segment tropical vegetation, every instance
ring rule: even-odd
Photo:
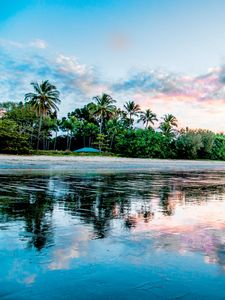
[[[59,118],[58,114],[61,101],[60,93],[56,87],[47,80],[40,83],[31,82],[32,91],[25,94],[24,100],[18,103],[11,101],[0,103],[0,108],[6,112],[0,119],[0,153],[24,154],[41,153],[61,153],[69,154],[80,147],[96,147],[104,153],[129,157],[158,158],[199,159],[225,160],[225,135],[202,129],[178,129],[178,120],[171,114],[166,114],[160,118],[149,108],[142,110],[140,106],[132,100],[127,101],[122,107],[116,106],[116,100],[111,96],[105,93],[93,97],[91,101],[82,107],[76,107],[64,117]]]

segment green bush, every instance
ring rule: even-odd
[[[28,135],[23,133],[17,123],[11,120],[5,119],[0,119],[0,151],[1,153],[22,154],[26,154],[30,152],[30,145],[28,139]]]
[[[210,158],[216,160],[225,160],[225,136],[223,134],[217,135],[215,135],[215,138],[212,149],[211,156]]]
[[[157,132],[150,128],[151,129],[129,129],[118,135],[115,139],[115,151],[120,154],[124,156],[131,157],[154,158],[175,158],[175,151],[173,142],[168,138],[164,136],[159,132]]]

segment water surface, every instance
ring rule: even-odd
[[[223,172],[161,173],[79,173],[40,171],[32,172],[24,171],[5,172],[0,175],[0,299],[14,299],[18,300],[33,299],[194,299],[225,299],[225,177]]]

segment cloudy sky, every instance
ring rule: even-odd
[[[21,100],[26,92],[30,91],[30,82],[48,79],[56,85],[61,92],[61,115],[90,101],[93,96],[106,92],[111,94],[121,107],[126,100],[135,100],[144,108],[150,108],[157,113],[159,117],[167,113],[172,113],[178,118],[180,127],[188,126],[192,128],[202,127],[218,131],[225,131],[225,0],[217,0],[87,0],[0,0],[0,102],[8,100]]]

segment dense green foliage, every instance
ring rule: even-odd
[[[5,153],[34,153],[34,151],[46,151],[43,153],[50,153],[59,154],[64,153],[69,154],[74,150],[83,147],[95,147],[106,153],[130,157],[159,158],[204,159],[225,160],[225,135],[221,134],[216,134],[208,130],[198,129],[197,130],[185,129],[178,130],[178,121],[173,115],[167,114],[160,119],[158,129],[154,124],[159,120],[155,113],[150,109],[142,111],[139,105],[133,101],[129,101],[125,103],[122,109],[116,106],[116,102],[110,95],[104,94],[94,97],[92,101],[80,108],[76,108],[65,117],[58,119],[57,114],[60,94],[56,87],[47,81],[40,83],[32,83],[32,87],[34,91],[25,95],[25,101],[20,103],[10,102],[0,103],[0,108],[4,108],[7,112],[0,120],[0,152]]]
[[[23,132],[19,126],[15,121],[7,119],[2,119],[4,120],[0,120],[0,146],[1,152],[5,153],[20,154],[25,153],[29,153],[30,147],[29,140],[28,142],[29,137],[27,134],[23,133]]]

